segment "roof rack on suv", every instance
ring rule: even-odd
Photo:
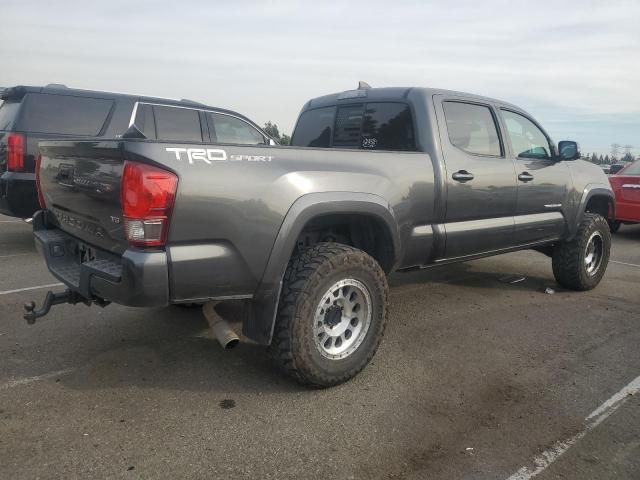
[[[51,83],[49,84],[48,84],[43,88],[68,88],[67,86],[63,84]]]

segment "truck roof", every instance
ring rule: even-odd
[[[45,86],[36,86],[20,85],[4,88],[0,88],[0,100],[6,100],[11,98],[15,98],[19,99],[27,93],[39,93],[65,95],[70,95],[78,97],[92,97],[113,99],[120,98],[127,98],[135,101],[161,104],[165,105],[190,107],[202,109],[209,109],[226,113],[230,113],[254,124],[256,123],[237,112],[208,105],[188,99],[174,99],[125,93],[101,91],[72,88],[66,86],[62,84],[49,84]]]
[[[359,100],[364,101],[391,101],[406,100],[410,94],[415,93],[420,94],[426,98],[436,95],[454,95],[474,100],[501,104],[519,110],[520,108],[507,102],[492,98],[469,93],[436,88],[414,87],[383,87],[379,88],[363,88],[330,94],[314,98],[308,101],[303,107],[303,111],[309,109],[335,105],[338,103],[352,103]]]

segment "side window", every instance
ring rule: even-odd
[[[338,107],[337,112],[335,126],[335,130],[333,146],[338,147],[350,147],[359,148],[361,144],[362,123],[364,114],[364,105],[351,105]]]
[[[143,104],[139,104],[136,113],[135,124],[142,132],[148,139],[156,139],[156,134],[154,117],[151,105]]]
[[[502,110],[501,113],[507,129],[515,155],[522,158],[551,158],[551,149],[547,138],[539,128],[531,121],[522,115],[506,110]]]
[[[452,145],[468,153],[476,155],[497,156],[501,155],[500,143],[494,118],[489,107],[485,106],[455,101],[444,101],[443,105],[449,139]]]
[[[32,132],[87,136],[95,136],[99,134],[106,120],[113,105],[113,101],[107,99],[48,94],[28,94],[25,98],[25,106],[20,117],[18,129]]]
[[[415,149],[415,143],[412,118],[410,109],[408,105],[400,103],[368,103],[365,109],[362,136],[361,147],[366,149],[387,150],[411,150]]]
[[[155,118],[157,138],[160,140],[194,142],[202,142],[202,137],[199,116],[199,112],[193,109],[172,107],[168,106],[158,106],[154,105],[153,110]]]
[[[291,146],[327,148],[330,147],[336,109],[335,107],[326,107],[306,111],[301,114],[295,129],[291,142]]]
[[[263,135],[251,125],[239,119],[229,115],[214,113],[207,113],[209,124],[214,128],[216,143],[225,143],[245,145],[252,145],[265,144],[265,139]]]

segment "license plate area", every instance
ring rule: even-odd
[[[76,260],[79,264],[83,264],[91,261],[96,260],[96,253],[94,248],[82,242],[77,242],[74,248],[74,255]]]

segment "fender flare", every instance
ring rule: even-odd
[[[243,323],[243,335],[261,344],[270,344],[275,324],[284,274],[298,238],[304,227],[311,219],[324,214],[342,213],[347,214],[365,214],[383,221],[391,233],[393,244],[394,266],[398,263],[400,248],[400,237],[394,212],[389,203],[383,198],[375,194],[348,192],[324,192],[309,194],[299,197],[291,206],[284,218],[274,243],[261,280],[254,294],[247,317]]]
[[[611,213],[615,215],[615,196],[610,186],[610,185],[597,183],[599,184],[588,184],[584,189],[576,211],[576,221],[569,224],[569,240],[575,236],[586,211],[586,207],[591,199],[596,196],[608,197],[612,209]]]

